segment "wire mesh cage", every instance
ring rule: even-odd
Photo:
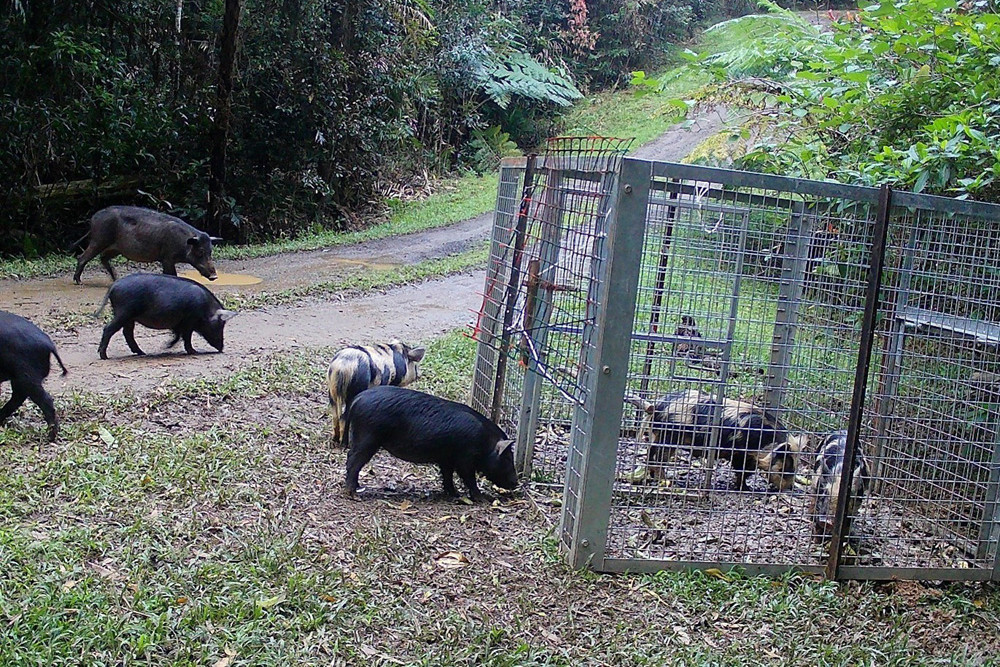
[[[493,319],[493,346],[480,336],[480,356],[517,366],[516,381],[497,382],[501,373],[485,374],[494,391],[482,394],[505,407],[509,427],[517,432],[520,462],[537,489],[563,485],[560,537],[572,563],[610,571],[734,565],[771,573],[792,568],[843,577],[997,578],[998,513],[1000,289],[1000,207],[944,199],[865,188],[622,158],[616,147],[597,157],[585,157],[567,140],[565,152],[510,168],[523,175],[523,242],[511,217],[498,215],[498,264],[487,279],[485,312],[510,313]],[[497,280],[509,289],[489,292]]]

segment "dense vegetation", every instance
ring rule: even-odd
[[[768,15],[743,17],[715,26],[710,32],[742,35],[742,48],[701,58],[697,65],[713,74],[716,82],[703,90],[699,100],[735,102],[751,111],[730,149],[715,156],[742,168],[867,184],[889,183],[914,190],[1000,202],[1000,35],[1000,20],[995,4],[986,1],[916,0],[869,5],[859,12],[843,15],[832,33],[821,31],[794,14],[764,2],[774,11]]]
[[[746,0],[667,0],[656,2],[621,0],[143,0],[55,3],[16,0],[0,5],[5,40],[0,40],[0,167],[4,205],[0,217],[0,253],[29,255],[58,248],[83,232],[82,220],[98,206],[127,201],[174,211],[231,240],[251,241],[352,224],[352,214],[379,197],[379,186],[418,173],[466,168],[489,169],[505,152],[534,145],[553,130],[558,113],[585,90],[615,85],[633,69],[656,62],[670,42],[689,38],[700,21],[746,10]],[[234,75],[226,77],[224,19],[227,13],[238,17]],[[207,194],[223,160],[218,213],[208,222]],[[226,139],[227,151],[219,157],[219,135]]]

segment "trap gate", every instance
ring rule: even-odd
[[[560,541],[573,565],[613,572],[739,566],[750,572],[776,573],[793,569],[839,578],[1000,580],[1000,504],[1000,206],[880,189],[627,158],[625,142],[595,138],[559,138],[545,155],[503,161],[483,304],[474,332],[478,345],[471,402],[516,437],[518,466],[544,507],[559,507]],[[794,488],[776,493],[756,474],[745,491],[734,487],[733,472],[718,438],[721,413],[710,423],[709,445],[698,452],[680,446],[666,457],[650,455],[650,435],[641,406],[679,390],[695,390],[768,412],[793,434],[807,436],[809,443],[798,456]],[[824,541],[816,527],[815,501],[833,488],[817,485],[816,448],[825,435],[847,428],[846,469],[863,457],[870,480],[858,504],[851,504],[848,474],[840,480],[832,538]]]

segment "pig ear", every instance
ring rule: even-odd
[[[223,309],[218,312],[217,316],[221,321],[226,322],[237,314],[235,311],[231,311]]]
[[[514,440],[499,440],[496,445],[495,448],[497,455],[501,457],[505,455],[509,449],[511,451],[514,445]]]
[[[421,361],[425,354],[425,349],[421,347],[422,348],[414,348],[410,350],[407,356],[411,361],[417,362]]]

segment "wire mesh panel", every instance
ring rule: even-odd
[[[611,194],[628,140],[593,137],[551,138],[543,156],[527,158],[522,167],[524,186],[517,213],[496,221],[482,312],[475,332],[481,352],[476,362],[483,387],[475,404],[495,406],[494,412],[518,434],[518,467],[533,481],[563,487],[574,406],[581,402],[586,373],[582,354],[586,326],[593,325],[594,293],[600,271]],[[538,414],[547,416],[539,429]]]
[[[997,476],[1000,465],[1000,276],[1000,219],[961,213],[965,203],[933,198],[916,198],[919,208],[898,205],[893,209],[886,250],[886,274],[882,289],[884,316],[880,321],[881,349],[877,369],[879,384],[865,407],[862,439],[873,444],[869,453],[874,487],[863,518],[853,576],[881,576],[909,569],[913,576],[933,576],[934,570],[944,570],[944,578],[995,578],[998,533]],[[894,201],[908,197],[900,192]]]
[[[513,242],[518,213],[522,198],[523,179],[526,167],[525,160],[505,159],[500,166],[497,200],[492,230],[482,306],[471,334],[478,342],[473,380],[470,396],[470,405],[484,414],[490,414],[505,430],[515,425],[510,408],[504,411],[501,399],[499,413],[495,410],[494,397],[500,398],[509,393],[497,386],[497,375],[502,338],[504,312],[502,306],[512,268]]]
[[[655,164],[638,283],[628,381],[624,399],[630,407],[623,416],[605,565],[611,569],[677,567],[708,563],[821,569],[827,553],[822,537],[828,518],[822,508],[831,493],[813,474],[816,447],[832,433],[847,427],[858,346],[875,192],[863,191],[869,201],[857,202],[854,190],[822,187],[806,193],[789,180],[762,178],[755,181],[735,172]]]

